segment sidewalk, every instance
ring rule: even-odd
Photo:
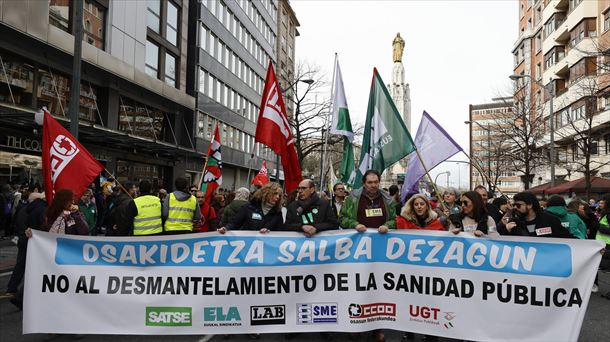
[[[12,271],[14,267],[16,261],[17,253],[17,247],[12,241],[7,239],[8,240],[0,240],[0,275]]]

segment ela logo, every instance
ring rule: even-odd
[[[188,307],[146,307],[146,326],[192,326],[192,308]]]
[[[231,306],[225,313],[223,307],[204,307],[203,311],[204,313],[204,321],[208,322],[212,322],[214,321],[218,322],[235,321],[242,321],[237,307]]]
[[[329,323],[338,323],[337,303],[307,303],[305,304],[297,304],[297,324],[306,324]]]
[[[250,306],[250,317],[251,325],[268,325],[285,324],[285,305],[269,305],[265,306]]]

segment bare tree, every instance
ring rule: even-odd
[[[325,135],[330,119],[330,90],[323,74],[318,67],[298,62],[295,79],[291,88],[293,94],[287,97],[287,101],[291,101],[294,108],[294,114],[288,119],[296,140],[295,145],[298,159],[302,162],[303,169],[307,169],[317,175],[320,169],[320,160],[325,142]],[[339,149],[342,145],[342,140],[340,136],[329,135],[328,139],[327,154]]]
[[[546,160],[542,154],[540,144],[544,137],[544,124],[542,112],[543,108],[541,99],[538,94],[531,95],[527,90],[527,80],[521,79],[515,83],[515,88],[511,100],[504,100],[505,104],[512,109],[506,113],[489,119],[489,130],[500,138],[495,140],[497,145],[490,147],[495,156],[491,157],[497,159],[496,169],[492,171],[493,178],[497,181],[502,171],[511,171],[520,176],[526,190],[530,187],[534,177],[534,170],[543,165]]]

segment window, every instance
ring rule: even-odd
[[[610,29],[610,11],[606,11],[604,14],[604,23],[603,28],[604,26],[604,31],[608,31],[606,30]]]
[[[175,3],[170,0],[147,0],[147,24],[148,28],[147,37],[146,72],[151,76],[157,78],[165,83],[174,87],[179,87],[180,53],[179,45],[180,41],[180,30],[179,32],[181,12],[180,2]],[[202,37],[200,38],[204,44],[207,42],[207,35],[203,34],[208,31],[202,25]]]
[[[145,72],[152,77],[158,78],[159,56],[159,47],[155,44],[150,41],[147,41],[146,48],[146,57]]]
[[[604,137],[605,144],[605,152],[606,154],[610,154],[610,134],[609,134]]]
[[[177,86],[176,85],[176,58],[169,53],[166,53],[165,58],[165,83],[173,87]]]
[[[104,49],[105,43],[106,16],[108,5],[108,0],[83,0],[83,41],[92,45],[100,49]],[[53,0],[49,0],[49,23],[54,26],[59,28],[64,31],[69,33],[73,33],[72,16],[72,1]]]
[[[582,59],[571,67],[570,68],[570,75],[569,80],[570,84],[576,82],[585,76],[592,76],[597,74],[596,57],[588,57]]]
[[[161,0],[147,0],[147,26],[152,30],[160,34],[161,11]]]
[[[596,26],[596,18],[588,18],[582,20],[579,24],[570,31],[570,46],[573,47],[575,46],[586,37],[597,37]]]
[[[536,51],[537,53],[541,51],[542,45],[541,33],[538,33],[536,36],[535,43],[536,47]]]
[[[599,152],[599,142],[597,137],[591,137],[591,142],[589,150],[591,155],[597,155]]]
[[[170,1],[168,3],[167,17],[166,36],[167,40],[174,45],[177,46],[178,28],[178,14],[179,12],[177,6]]]

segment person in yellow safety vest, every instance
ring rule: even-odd
[[[133,235],[136,236],[161,234],[163,232],[163,228],[161,214],[161,201],[157,196],[151,195],[152,184],[147,180],[142,180],[139,184],[139,188],[141,195],[133,200],[129,205],[128,211],[128,215],[133,217]]]
[[[182,177],[177,177],[174,182],[176,190],[168,195],[163,201],[162,208],[162,216],[164,223],[164,230],[165,234],[174,234],[191,233],[193,229],[193,222],[197,222],[201,219],[200,208],[195,196],[190,193],[188,189],[188,182],[186,178]]]
[[[604,241],[606,245],[605,248],[605,252],[602,257],[602,260],[600,264],[600,268],[606,270],[610,269],[610,206],[607,204],[610,203],[610,194],[604,197],[606,205],[603,209],[601,213],[599,224],[599,228],[596,235],[596,240]],[[604,295],[605,298],[610,299],[610,292]]]

